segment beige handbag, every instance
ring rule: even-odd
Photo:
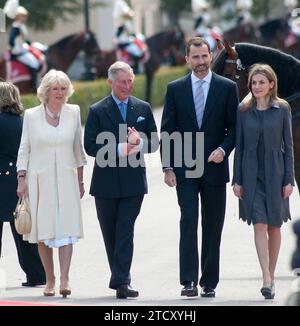
[[[15,211],[13,214],[15,219],[15,223],[16,231],[21,235],[29,234],[31,231],[32,224],[30,211],[28,199],[24,196],[21,198],[19,198]]]

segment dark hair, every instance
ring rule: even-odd
[[[209,52],[211,52],[210,46],[208,42],[204,39],[200,37],[194,37],[190,39],[189,40],[186,45],[186,56],[189,56],[190,52],[190,49],[193,44],[196,47],[203,47],[201,46],[206,45],[208,49]]]
[[[9,82],[4,81],[0,81],[0,112],[7,112],[19,115],[23,113],[23,107],[21,102],[20,95],[18,88],[16,86]]]

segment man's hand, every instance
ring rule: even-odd
[[[165,173],[164,181],[169,187],[173,187],[177,185],[176,178],[176,176],[173,170],[167,170],[163,173]]]
[[[126,156],[138,153],[140,151],[139,146],[140,145],[136,145],[128,143],[122,143],[121,146],[121,151],[122,155],[120,156]]]
[[[217,148],[219,149],[214,150],[210,155],[208,158],[208,162],[221,163],[224,159],[224,154],[221,149]]]
[[[127,138],[128,143],[132,145],[139,145],[141,140],[141,138],[137,130],[133,127],[128,127],[128,131]]]

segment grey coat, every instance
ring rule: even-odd
[[[263,133],[265,148],[265,178],[266,200],[267,210],[269,218],[275,226],[280,226],[282,222],[290,219],[289,204],[289,200],[282,197],[282,187],[288,184],[294,185],[294,169],[293,146],[291,127],[291,116],[290,107],[275,103],[265,113],[265,117],[263,127]],[[259,118],[254,106],[245,112],[238,110],[237,115],[236,144],[234,163],[234,172],[233,183],[243,186],[243,200],[239,200],[239,214],[241,219],[251,224],[253,203],[256,186],[258,165],[257,156],[257,149],[259,138]]]

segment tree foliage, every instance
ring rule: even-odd
[[[189,10],[191,9],[191,5],[190,1],[184,0],[160,0],[161,6],[162,9],[168,11],[170,10],[180,12],[185,10]]]
[[[28,10],[30,14],[28,25],[30,25],[38,30],[49,30],[53,29],[55,25],[55,21],[58,19],[65,20],[69,20],[72,16],[77,14],[83,12],[83,1],[81,0],[20,0],[20,5],[24,6]],[[0,8],[3,8],[7,0],[0,0]]]
[[[166,12],[169,18],[172,25],[174,24],[174,25],[178,24],[178,20],[180,15],[183,11],[190,11],[191,9],[191,2],[186,0],[160,0],[160,5],[162,10]]]

